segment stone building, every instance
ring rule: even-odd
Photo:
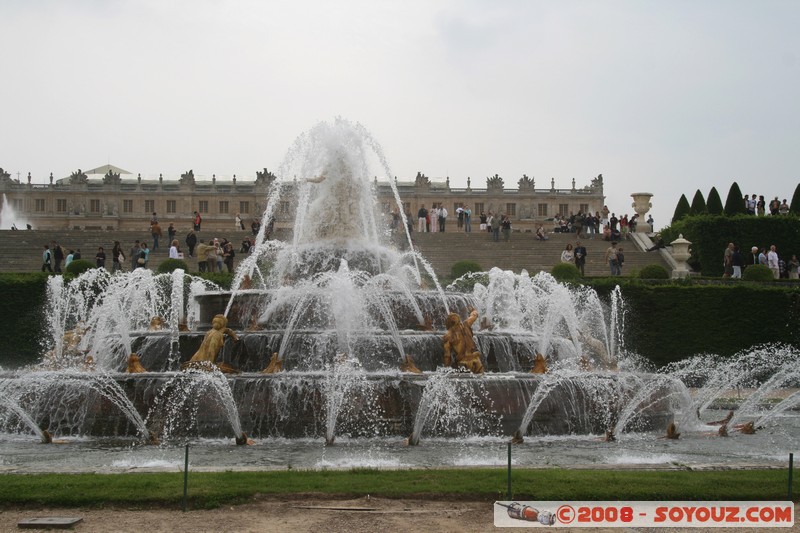
[[[253,219],[261,216],[267,204],[270,186],[278,178],[266,169],[256,172],[256,177],[202,180],[196,180],[192,169],[175,178],[143,179],[111,164],[87,171],[78,170],[65,178],[56,180],[50,175],[49,184],[32,184],[30,173],[26,183],[12,177],[0,167],[0,189],[3,205],[12,208],[18,219],[40,229],[75,229],[142,230],[148,228],[152,213],[156,212],[162,224],[169,223],[185,228],[191,225],[195,210],[202,216],[204,229],[228,229],[233,227],[235,214],[239,213],[246,225]],[[578,188],[573,178],[569,189],[556,188],[555,179],[550,179],[549,188],[536,188],[534,180],[525,175],[517,181],[516,188],[507,188],[503,178],[497,175],[487,178],[485,188],[472,188],[470,177],[465,188],[451,187],[449,178],[443,181],[434,181],[419,172],[413,182],[394,179],[405,211],[415,217],[420,206],[444,205],[454,218],[456,207],[470,205],[476,221],[478,212],[491,211],[509,214],[516,229],[527,230],[536,223],[552,219],[556,214],[567,215],[581,211],[600,211],[604,204],[602,174],[592,179],[588,185]],[[390,183],[374,179],[378,202],[384,212],[389,213],[396,207]],[[289,227],[294,215],[290,201],[280,203],[277,212],[277,227]],[[455,230],[454,224],[447,229]]]

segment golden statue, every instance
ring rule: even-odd
[[[676,424],[674,422],[670,422],[670,424],[668,424],[666,433],[665,438],[668,439],[679,439],[680,435],[681,435],[677,430]]]
[[[224,315],[218,314],[212,320],[212,328],[206,334],[200,346],[197,351],[190,360],[182,365],[182,369],[190,368],[207,369],[209,365],[215,364],[222,371],[226,373],[236,372],[237,370],[229,365],[221,363],[217,365],[216,360],[225,342],[225,337],[226,333],[238,343],[239,339],[235,332],[227,327],[227,319]]]
[[[545,374],[548,370],[545,358],[540,352],[536,352],[534,360],[534,364],[532,369],[531,369],[530,373],[535,374]]]
[[[165,323],[164,319],[160,316],[154,316],[151,320],[147,331],[160,331],[164,329]]]
[[[179,332],[189,332],[190,330],[187,323],[184,318],[183,322],[182,320],[178,325],[178,328]]]
[[[135,353],[131,353],[128,359],[126,373],[143,373],[148,371],[141,365],[140,357]]]
[[[524,442],[524,438],[521,430],[517,429],[512,436],[511,443],[514,444],[521,444]]]
[[[477,374],[482,374],[484,370],[480,356],[473,339],[472,325],[478,318],[478,312],[472,308],[469,317],[462,322],[458,314],[454,313],[449,314],[446,321],[447,333],[443,336],[444,354],[444,365],[450,367],[452,363],[452,352],[455,352],[455,364]]]
[[[239,288],[242,290],[247,290],[252,289],[252,280],[249,274],[246,274],[243,278]]]
[[[718,435],[721,437],[728,437],[729,435],[727,425],[727,423],[721,425],[718,431]]]
[[[423,322],[417,325],[417,329],[421,331],[434,331],[432,318],[429,316],[424,316]]]
[[[241,435],[235,437],[235,444],[238,446],[247,445],[251,445],[255,444],[255,441],[249,438],[247,434],[244,432],[242,432]]]
[[[605,435],[603,440],[606,442],[614,442],[616,441],[616,437],[613,428],[610,428],[606,430]]]
[[[742,424],[736,424],[733,428],[743,433],[741,434],[751,435],[755,434],[757,429],[754,424],[754,421],[752,421]]]
[[[83,363],[82,367],[84,371],[92,371],[96,370],[96,364],[92,355],[86,355],[83,361]]]
[[[282,371],[282,367],[283,361],[278,359],[278,352],[274,352],[271,357],[270,361],[267,366],[267,367],[262,370],[261,373],[268,374],[272,374],[277,373]]]
[[[415,364],[411,356],[406,354],[403,361],[400,366],[400,370],[403,372],[407,372],[412,373],[421,374],[422,372]]]

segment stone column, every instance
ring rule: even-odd
[[[646,221],[646,214],[652,206],[650,199],[653,195],[652,193],[642,192],[637,193],[632,193],[631,195],[634,201],[632,205],[633,208],[638,215],[637,222],[637,232],[651,233],[653,229]]]
[[[671,277],[674,279],[681,279],[686,278],[689,274],[689,270],[687,262],[691,255],[689,248],[692,243],[684,238],[682,234],[680,234],[678,239],[671,242],[672,248],[672,252],[671,254],[677,265],[673,271]]]

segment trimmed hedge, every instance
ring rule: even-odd
[[[42,337],[47,328],[45,316],[46,286],[48,275],[41,273],[27,273],[23,274],[0,274],[0,293],[4,296],[0,307],[0,336],[3,340],[4,347],[0,352],[0,366],[5,368],[18,367],[35,362],[41,353],[44,345]]]
[[[573,263],[558,263],[552,268],[551,273],[556,280],[561,281],[574,281],[582,278],[580,271]]]
[[[774,273],[765,265],[759,264],[749,266],[744,272],[742,278],[747,281],[774,281]]]
[[[478,262],[471,260],[461,260],[453,264],[451,268],[451,279],[457,279],[464,275],[470,272],[479,272],[483,271],[483,270]]]
[[[670,274],[662,265],[656,264],[651,264],[643,267],[639,273],[639,279],[658,279],[665,280],[670,278]]]
[[[188,272],[189,268],[186,262],[180,259],[167,259],[160,264],[157,269],[157,273],[170,273],[175,270],[180,269],[184,270],[184,272]]]
[[[95,264],[88,260],[80,259],[72,261],[65,269],[64,273],[74,277],[78,277],[79,276],[88,270],[95,268]]]
[[[701,353],[712,353],[724,356],[729,356],[758,344],[769,343],[785,343],[800,347],[800,286],[783,287],[773,284],[766,286],[744,282],[715,285],[694,285],[684,286],[672,283],[660,285],[647,284],[637,281],[620,285],[627,310],[625,344],[627,348],[644,356],[659,366]],[[605,279],[590,283],[604,300],[608,301],[611,293],[619,280]]]
[[[787,259],[793,254],[800,254],[800,218],[793,215],[769,216],[756,216],[748,215],[726,216],[702,215],[683,218],[662,231],[662,236],[667,244],[682,234],[688,240],[692,242],[690,264],[694,268],[700,270],[703,276],[712,277],[720,277],[723,273],[723,253],[729,242],[738,243],[747,265],[750,246],[767,247],[775,243],[780,257]]]

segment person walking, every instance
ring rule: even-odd
[[[495,215],[490,212],[490,217],[491,219],[489,223],[491,229],[492,235],[494,242],[499,242],[499,236],[501,225],[501,220],[499,215]]]
[[[54,271],[56,273],[62,273],[61,264],[65,257],[64,251],[60,244],[53,240],[52,248]]]
[[[170,223],[168,229],[168,237],[170,244],[176,237],[177,231],[173,223]]]
[[[106,255],[102,246],[100,246],[97,253],[95,257],[96,263],[96,268],[105,268],[106,259]]]
[[[140,248],[140,242],[137,238],[132,246],[129,251],[129,257],[128,257],[130,261],[131,271],[135,270],[137,266],[137,259]]]
[[[52,260],[52,255],[48,245],[46,243],[43,248],[44,248],[42,255],[42,264],[41,271],[44,272],[46,271],[52,273],[53,271],[51,264]]]
[[[736,279],[741,279],[742,275],[743,261],[744,261],[739,246],[734,246],[732,258],[732,274],[731,278]]]
[[[114,241],[114,245],[112,249],[112,273],[114,273],[122,270],[121,264],[125,259],[120,242],[118,241]]]
[[[501,224],[502,230],[504,237],[504,242],[510,242],[511,226],[511,222],[509,216],[504,214]]]
[[[185,241],[187,245],[189,253],[189,257],[193,257],[194,253],[198,240],[194,230],[190,230],[186,237]]]
[[[611,276],[616,276],[620,274],[619,264],[617,256],[617,248],[616,250],[617,243],[616,241],[612,241],[610,246],[607,249],[604,255],[604,260],[609,264],[610,272]]]

